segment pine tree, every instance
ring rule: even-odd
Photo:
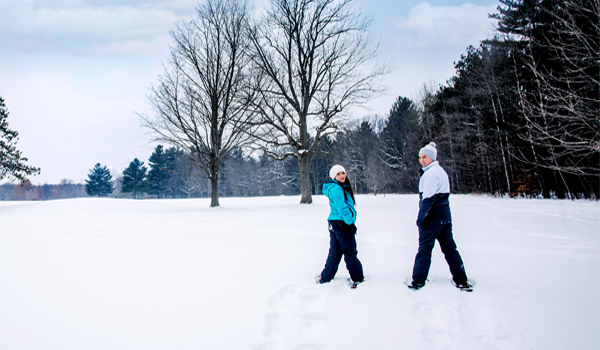
[[[147,176],[147,186],[146,191],[150,194],[154,194],[161,198],[168,194],[169,190],[169,183],[175,163],[176,156],[178,151],[174,148],[171,148],[164,152],[162,145],[158,145],[150,157],[149,162],[150,169]]]
[[[16,149],[16,144],[18,140],[18,132],[8,129],[8,124],[7,119],[9,114],[5,104],[4,99],[0,96],[0,180],[1,180],[7,177],[18,179],[21,183],[27,182],[27,175],[36,175],[40,173],[40,169],[32,166],[26,165],[25,163],[28,159],[21,156],[21,151]]]
[[[134,198],[138,199],[138,194],[144,192],[146,188],[146,182],[145,180],[147,169],[144,165],[144,163],[135,158],[130,164],[123,172],[122,189],[122,193],[133,193]]]
[[[112,178],[110,172],[106,166],[102,166],[98,162],[91,171],[90,169],[89,180],[85,180],[85,189],[86,193],[90,196],[96,196],[103,197],[113,192],[115,182]]]
[[[418,190],[417,187],[419,175],[417,157],[418,151],[422,145],[424,136],[424,132],[422,124],[420,123],[422,115],[418,110],[414,102],[410,99],[405,97],[399,96],[391,108],[387,122],[381,133],[381,138],[383,145],[383,153],[382,158],[385,163],[390,169],[396,183],[396,190],[402,193],[413,193]]]

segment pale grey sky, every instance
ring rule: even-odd
[[[0,94],[4,99],[10,114],[8,119],[10,128],[19,132],[18,147],[29,160],[28,164],[42,167],[41,175],[30,178],[34,184],[57,183],[66,178],[82,183],[92,167],[98,162],[117,171],[123,171],[133,159],[137,158],[146,163],[152,148],[135,112],[150,114],[151,110],[146,98],[150,86],[162,72],[161,61],[168,56],[169,33],[174,21],[191,18],[199,1],[193,0],[3,0],[0,4]],[[454,74],[453,62],[457,61],[468,45],[477,46],[480,41],[493,35],[494,22],[487,17],[500,4],[497,0],[441,1],[355,0],[362,12],[373,17],[372,33],[380,42],[380,59],[391,62],[396,68],[384,82],[390,87],[386,95],[373,100],[366,110],[355,111],[355,118],[371,114],[385,115],[398,96],[416,97],[418,90],[425,84],[442,84]],[[257,0],[254,5],[259,8],[265,0]]]

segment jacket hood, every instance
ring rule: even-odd
[[[340,186],[338,182],[334,180],[330,180],[329,182],[323,184],[322,192],[325,196],[329,197],[332,189],[336,186]]]

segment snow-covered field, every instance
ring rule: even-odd
[[[416,216],[418,199],[417,195],[358,196],[358,249],[368,281],[352,291],[346,284],[347,273],[343,261],[335,281],[326,285],[315,285],[314,278],[323,268],[328,249],[327,217],[329,208],[325,197],[315,196],[313,205],[299,205],[299,197],[221,198],[221,208],[209,208],[209,200],[152,200],[78,199],[42,202],[0,202],[0,349],[7,349],[336,349],[596,349],[600,348],[600,207],[597,202],[508,199],[455,195],[451,196],[455,237],[469,277],[477,282],[474,293],[460,292],[450,284],[450,273],[438,247],[434,252],[429,285],[415,293],[402,284],[411,273],[417,246]]]

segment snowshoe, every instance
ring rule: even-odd
[[[457,288],[462,291],[467,292],[473,292],[473,286],[474,284],[470,281],[469,281],[462,283],[457,283],[453,281],[452,281],[456,288]]]
[[[420,289],[425,286],[425,283],[418,283],[414,281],[412,281],[409,283],[407,282],[406,284],[409,289],[415,290],[415,291]]]
[[[347,279],[349,285],[351,289],[356,289],[358,285],[364,282],[364,280],[362,281],[354,281],[350,278]]]
[[[321,279],[321,275],[317,275],[316,277],[315,275],[316,284],[324,284],[329,282],[325,282]]]

